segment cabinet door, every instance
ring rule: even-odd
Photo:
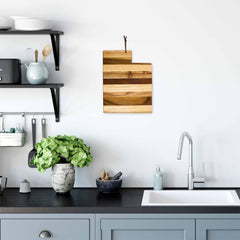
[[[238,219],[202,219],[196,221],[196,240],[239,240],[240,238],[240,220]]]
[[[102,219],[100,223],[101,227],[102,240],[162,240],[195,240],[195,220],[191,219]]]
[[[1,240],[30,240],[41,239],[39,235],[42,231],[46,231],[41,236],[47,238],[51,236],[46,236],[46,232],[48,232],[52,235],[50,239],[53,240],[90,240],[90,226],[89,219],[3,219],[1,222]]]

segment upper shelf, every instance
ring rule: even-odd
[[[7,31],[0,31],[0,34],[5,35],[10,34],[15,35],[19,34],[20,35],[51,35],[49,34],[58,35],[63,35],[64,33],[65,32],[54,30],[47,30],[31,31],[27,31],[13,30],[9,30]]]
[[[64,86],[64,84],[62,83],[47,84],[35,85],[29,84],[25,83],[27,84],[0,84],[0,88],[52,88],[54,89],[59,88]]]
[[[48,30],[30,31],[11,30],[7,30],[9,31],[0,31],[0,35],[50,35],[53,51],[54,58],[55,62],[55,67],[56,71],[59,71],[60,67],[60,59],[59,61],[60,55],[60,35],[63,35],[64,33],[65,32],[54,30]]]

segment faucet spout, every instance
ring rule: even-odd
[[[189,142],[189,157],[188,174],[188,189],[191,190],[194,188],[194,178],[193,161],[193,141],[191,135],[187,132],[186,131],[182,133],[180,137],[179,144],[178,152],[177,157],[178,160],[181,160],[182,156],[183,145],[185,137],[188,138]]]
[[[181,135],[180,137],[179,144],[178,152],[177,157],[178,160],[181,160],[182,154],[183,145],[185,137],[187,137],[189,141],[189,144],[192,146],[193,141],[191,136],[188,132],[184,131]]]

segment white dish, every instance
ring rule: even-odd
[[[19,17],[11,17],[14,19],[15,23],[15,29],[18,30],[32,31],[45,30],[49,30],[51,29],[50,22],[47,20],[42,19],[38,18]]]
[[[11,26],[0,26],[0,31],[6,31],[11,29]]]
[[[157,191],[149,190],[145,190],[143,196],[142,202],[142,206],[236,206],[240,206],[240,201],[236,191],[232,190],[175,190],[163,190]]]
[[[29,18],[31,17],[18,16],[11,16],[9,17],[13,19],[16,20],[14,19],[25,18]]]
[[[12,19],[9,17],[0,17],[0,28],[3,29],[4,27],[4,29],[8,28],[12,28],[13,26],[13,21],[14,23],[13,19]]]

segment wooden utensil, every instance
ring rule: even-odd
[[[37,153],[37,150],[35,149],[36,141],[36,119],[34,118],[32,118],[32,137],[33,149],[29,152],[28,159],[28,166],[31,168],[36,168],[36,165],[32,165],[31,162],[34,157]]]
[[[38,50],[35,50],[35,62],[38,62]]]
[[[43,59],[42,61],[45,62],[46,58],[50,55],[51,51],[51,46],[50,45],[46,45],[43,49],[42,51]]]

